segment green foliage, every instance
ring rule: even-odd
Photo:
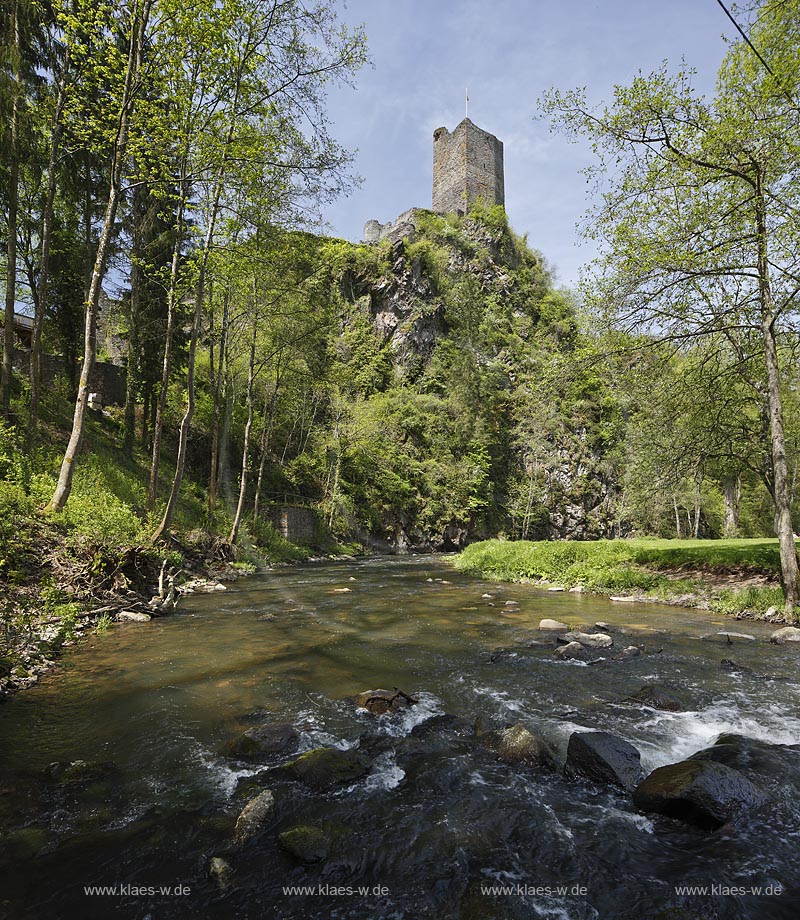
[[[511,581],[525,579],[551,581],[568,587],[579,584],[588,590],[603,593],[634,591],[665,599],[703,590],[701,581],[674,575],[682,571],[760,573],[775,577],[779,570],[780,560],[777,540],[635,540],[621,540],[537,542],[492,540],[470,545],[456,560],[454,565],[461,570],[484,577]],[[719,593],[720,610],[734,613],[733,606],[749,596],[729,591]],[[783,597],[781,589],[764,589],[761,603],[771,598],[769,605],[782,606]]]
[[[285,539],[270,521],[262,519],[255,522],[248,522],[247,530],[253,542],[256,554],[268,562],[299,562],[308,559],[311,554],[311,550],[305,547],[298,546]]]
[[[752,586],[738,589],[732,588],[724,588],[712,599],[711,609],[715,612],[731,615],[747,612],[761,617],[771,608],[781,611],[784,604],[784,594],[782,589],[778,587]]]

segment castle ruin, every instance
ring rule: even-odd
[[[503,144],[498,138],[476,126],[469,118],[465,118],[451,133],[444,126],[434,130],[433,157],[433,181],[432,210],[441,213],[465,213],[471,203],[480,197],[489,205],[504,205],[504,183]]]
[[[444,127],[437,128],[433,135],[433,177],[432,210],[441,213],[465,214],[474,200],[481,198],[489,205],[505,205],[504,188],[503,144],[498,138],[475,125],[469,118],[464,118],[451,133]],[[382,224],[375,220],[367,221],[364,230],[364,242],[376,242],[387,238],[393,241],[413,232],[413,209],[405,212],[395,221]]]

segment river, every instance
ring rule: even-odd
[[[490,583],[455,572],[444,559],[420,556],[281,568],[231,584],[226,592],[185,598],[174,615],[144,624],[123,624],[68,651],[60,668],[0,708],[0,917],[25,918],[347,918],[529,918],[666,920],[800,918],[800,746],[798,651],[768,644],[770,626],[734,624],[712,614],[657,605],[622,604],[586,595],[550,593],[531,586]],[[520,722],[541,734],[563,760],[570,733],[587,729],[612,730],[640,749],[644,771],[683,759],[729,731],[778,746],[762,779],[771,803],[743,822],[712,832],[638,813],[624,791],[500,761],[455,724],[436,717],[445,713],[490,724]],[[576,625],[607,621],[617,650],[635,643],[646,651],[634,660],[588,665],[557,661],[536,627],[543,616]],[[370,753],[371,771],[361,779],[320,792],[288,778],[278,768],[298,751],[358,745]],[[300,865],[277,844],[278,833],[294,825],[322,823],[337,830],[336,854],[316,865]],[[252,761],[231,754],[230,743],[261,722],[291,723],[300,733],[294,749]],[[277,807],[261,833],[243,847],[230,848],[232,827],[245,802],[264,787],[274,790]],[[416,697],[419,704],[397,715],[379,717],[358,709],[346,698],[362,690],[397,687]],[[662,712],[625,700],[645,684],[667,684],[687,702],[687,712]],[[224,891],[208,875],[209,858],[222,853],[234,872],[234,883]],[[727,628],[750,633],[756,640],[700,638]],[[682,885],[709,886],[707,893],[681,894]],[[117,886],[116,893],[88,892],[88,886]],[[288,886],[316,886],[312,893],[288,893]],[[741,670],[720,665],[733,658]]]

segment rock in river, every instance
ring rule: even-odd
[[[540,621],[538,628],[541,630],[553,630],[564,631],[569,630],[569,626],[562,622],[553,619],[545,618]]]
[[[640,780],[642,774],[639,751],[631,744],[618,736],[603,731],[575,732],[570,736],[564,773],[571,778],[582,777],[619,786],[625,789],[632,789]]]
[[[417,704],[417,700],[395,688],[394,691],[380,689],[361,692],[354,697],[354,702],[357,707],[365,709],[376,715],[380,715],[405,709]]]
[[[300,780],[313,789],[318,790],[326,790],[336,785],[353,781],[362,777],[369,771],[370,761],[363,753],[352,749],[344,750],[323,747],[306,752],[286,766],[286,770],[290,776]]]
[[[248,759],[270,754],[283,753],[295,748],[300,736],[298,731],[289,723],[268,723],[250,728],[229,745],[227,751],[231,756]]]
[[[215,881],[219,888],[225,890],[231,886],[233,878],[233,870],[230,864],[222,857],[213,857],[209,862],[208,871],[209,877]]]
[[[329,855],[335,843],[336,835],[327,828],[314,825],[297,825],[278,834],[278,843],[281,848],[300,862],[308,865],[324,861]]]
[[[591,656],[585,647],[579,642],[574,641],[555,649],[553,655],[562,660],[577,660],[587,662],[591,660]]]
[[[273,793],[269,790],[265,790],[248,801],[238,818],[234,829],[233,840],[234,844],[241,845],[258,834],[262,830],[264,822],[274,813],[275,801]]]
[[[624,661],[641,656],[641,649],[636,646],[628,646],[613,657],[613,660],[618,661]]]
[[[770,638],[770,642],[777,644],[783,644],[789,642],[800,642],[800,628],[791,626],[787,626],[774,632]]]
[[[652,708],[666,711],[679,712],[687,711],[683,703],[676,695],[666,688],[655,685],[646,685],[628,698],[631,701],[637,702]]]
[[[553,754],[546,742],[539,736],[531,732],[523,725],[518,723],[512,726],[488,732],[479,736],[481,743],[496,753],[500,759],[508,763],[517,763],[535,766],[553,766]]]
[[[605,633],[593,633],[591,634],[578,631],[567,632],[564,638],[570,641],[577,641],[582,645],[589,648],[610,648],[613,644],[613,639]]]
[[[716,829],[738,815],[767,801],[764,793],[741,773],[721,763],[696,759],[691,759],[655,769],[633,792],[633,802],[641,811],[657,813],[707,829]]]

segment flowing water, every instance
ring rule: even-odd
[[[746,624],[756,641],[700,638],[737,625],[705,613],[653,605],[641,606],[517,585],[498,585],[458,574],[441,558],[410,557],[284,568],[237,582],[223,593],[186,598],[175,615],[146,624],[123,625],[70,651],[60,670],[0,708],[0,915],[12,918],[359,918],[631,918],[800,918],[800,810],[796,780],[800,771],[800,685],[797,650],[766,643],[770,627]],[[445,713],[476,721],[522,723],[546,737],[562,759],[573,730],[610,729],[638,746],[645,770],[683,759],[730,731],[776,745],[760,780],[770,797],[769,807],[713,833],[638,813],[626,792],[499,761]],[[368,776],[320,793],[288,778],[278,768],[293,752],[247,761],[229,755],[228,745],[256,723],[293,723],[301,732],[296,749],[361,746],[373,760]],[[577,624],[610,623],[616,650],[634,642],[647,651],[636,660],[588,665],[556,661],[536,628],[542,616]],[[309,822],[336,828],[338,852],[320,865],[300,865],[276,844],[280,831]],[[233,825],[245,802],[263,787],[274,790],[277,808],[259,836],[240,848],[230,847]],[[353,707],[347,696],[377,687],[404,689],[420,703],[399,715],[377,717]],[[623,700],[640,686],[665,683],[686,699],[690,712],[654,711]],[[223,891],[208,875],[209,858],[222,853],[235,871],[233,886]],[[114,894],[89,893],[86,886],[120,886]],[[706,893],[681,894],[681,885],[710,886]],[[753,893],[752,886],[783,889],[781,896]],[[720,666],[730,658],[753,673]],[[312,892],[290,893],[287,886],[315,886]],[[747,888],[733,895],[711,885]]]

